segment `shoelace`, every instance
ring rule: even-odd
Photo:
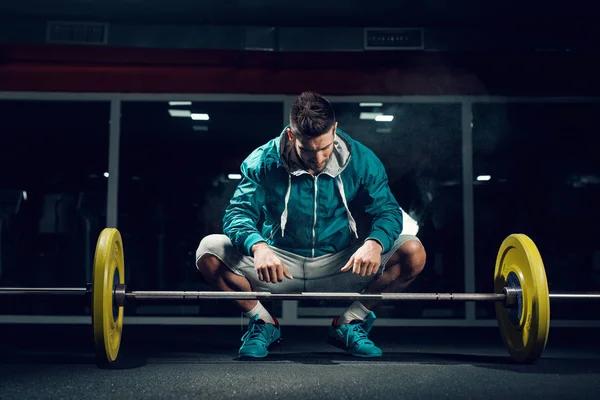
[[[357,324],[352,324],[348,326],[348,330],[346,336],[346,346],[350,348],[350,338],[354,339],[353,340],[353,345],[357,345],[362,343],[366,343],[371,344],[372,342],[368,337],[366,332],[361,325]]]
[[[264,341],[265,343],[268,342],[268,336],[266,330],[267,329],[262,329],[256,325],[259,325],[256,323],[252,323],[249,328],[247,332],[242,336],[241,341],[245,342],[245,341],[249,340],[258,339]]]

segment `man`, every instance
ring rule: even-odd
[[[338,128],[333,108],[327,99],[313,92],[306,92],[297,97],[291,108],[290,123],[279,136],[253,151],[241,165],[242,178],[224,214],[224,235],[209,235],[202,240],[196,252],[196,265],[207,281],[222,291],[268,291],[274,293],[317,292],[362,292],[369,293],[398,292],[404,290],[423,269],[426,257],[425,251],[417,236],[403,232],[403,223],[411,219],[402,210],[391,193],[384,167],[374,153]],[[329,330],[328,341],[355,356],[378,357],[383,352],[367,337],[376,317],[372,310],[377,303],[355,301],[339,316],[334,319]],[[257,300],[235,300],[250,320],[239,351],[240,356],[265,357],[271,344],[280,339],[279,322]],[[364,212],[371,217],[369,235],[360,239],[352,210]],[[262,215],[264,220],[261,232],[257,227]]]

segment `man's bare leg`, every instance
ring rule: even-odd
[[[422,271],[425,265],[426,259],[426,252],[419,240],[409,240],[402,244],[386,264],[383,274],[373,281],[366,290],[366,293],[395,293],[404,291]],[[367,309],[371,310],[381,301],[374,300],[361,302]]]
[[[238,275],[232,272],[227,266],[222,263],[220,259],[210,254],[205,254],[197,263],[197,267],[209,284],[223,291],[232,292],[250,292],[252,289],[250,282],[243,276]],[[258,300],[234,300],[244,312],[250,312],[257,304]]]

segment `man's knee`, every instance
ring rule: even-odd
[[[221,260],[214,254],[223,254],[225,246],[228,239],[223,235],[212,234],[207,236],[202,239],[196,251],[196,267],[206,280],[212,281],[215,276],[217,275],[222,264]]]
[[[222,262],[216,256],[207,253],[197,260],[196,265],[199,271],[207,282],[212,283],[218,280],[221,273]]]
[[[400,265],[401,273],[404,277],[415,277],[419,275],[424,268],[426,261],[426,253],[422,243],[418,240],[408,240],[400,246],[394,255],[394,261]]]

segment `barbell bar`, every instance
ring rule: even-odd
[[[113,290],[113,295],[117,306],[124,306],[124,299],[135,300],[156,300],[167,299],[190,300],[220,299],[239,300],[318,300],[322,299],[333,300],[378,300],[382,301],[399,300],[427,300],[484,301],[507,301],[507,294],[466,293],[363,293],[326,292],[277,293],[263,292],[226,292],[204,291],[126,291],[125,285],[117,285]],[[91,290],[84,288],[46,288],[24,287],[0,287],[0,295],[7,295],[12,294],[21,296],[28,295],[55,295],[59,296],[72,295],[85,295],[90,294]]]
[[[91,293],[91,290],[87,288],[54,288],[32,287],[0,287],[0,295],[7,295],[11,294],[23,296],[28,295],[55,295],[59,296],[76,295],[85,295]]]
[[[498,252],[494,276],[494,293],[338,293],[316,292],[289,293],[251,292],[183,291],[127,291],[125,283],[123,243],[120,233],[116,228],[105,228],[99,235],[94,260],[93,283],[85,288],[0,288],[0,295],[92,295],[92,322],[96,355],[99,363],[114,362],[117,358],[121,341],[125,303],[126,299],[143,300],[173,299],[188,300],[222,299],[235,300],[291,300],[324,299],[335,300],[426,301],[494,301],[501,337],[511,357],[519,363],[534,363],[541,355],[547,343],[550,319],[550,300],[600,300],[600,293],[549,293],[543,261],[534,242],[525,234],[510,234],[502,243]]]
[[[463,301],[486,302],[503,302],[508,306],[514,304],[507,293],[498,294],[494,293],[369,293],[365,294],[350,292],[313,292],[285,293],[281,294],[266,292],[226,292],[204,291],[139,291],[125,291],[123,298],[133,300],[157,300],[166,299],[189,300],[219,299],[240,300],[345,300],[398,301]],[[32,287],[0,287],[0,295],[8,295],[12,294],[21,296],[32,295],[55,295],[59,296],[74,295],[81,296],[91,294],[91,288],[54,288]],[[563,292],[565,293],[549,293],[550,300],[600,300],[600,293]],[[117,285],[113,291],[117,307],[125,304],[119,298],[119,292],[125,290],[125,285]]]

